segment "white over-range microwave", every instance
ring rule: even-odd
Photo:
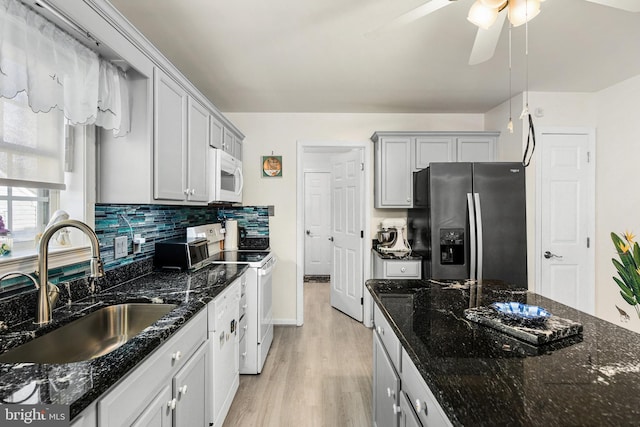
[[[242,202],[243,181],[242,166],[242,162],[223,150],[214,148],[209,148],[210,191],[209,196],[209,202],[227,202],[238,203]]]

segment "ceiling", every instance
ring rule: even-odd
[[[154,0],[111,0],[112,4],[126,17],[206,96],[223,112],[483,113],[509,98],[509,42],[507,25],[503,30],[494,57],[485,63],[469,66],[468,61],[477,28],[465,19],[473,0],[460,0],[412,23],[375,37],[366,34],[425,2],[421,0],[239,0],[235,1],[209,0],[160,1]],[[525,56],[525,27],[514,28],[512,35],[512,93],[519,93],[526,89],[528,61],[528,84],[531,91],[594,92],[640,73],[640,13],[630,13],[581,0],[546,0],[539,15],[529,23],[529,55]]]

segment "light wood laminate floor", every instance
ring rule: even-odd
[[[261,375],[240,375],[240,386],[223,427],[247,426],[300,427],[329,426],[333,427],[352,426],[371,427],[372,421],[372,331],[329,305],[329,283],[304,283],[304,325],[300,327],[292,326],[276,326],[272,346]]]

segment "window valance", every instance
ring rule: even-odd
[[[54,108],[60,109],[72,124],[94,124],[113,131],[117,137],[129,133],[130,125],[129,92],[125,73],[58,27],[17,0],[0,0],[0,96],[11,99],[21,92],[26,93],[30,108],[35,112],[47,112]]]

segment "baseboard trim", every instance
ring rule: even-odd
[[[276,319],[274,318],[273,320],[273,324],[276,325],[288,325],[295,326],[297,325],[296,320],[295,318],[291,319]]]

